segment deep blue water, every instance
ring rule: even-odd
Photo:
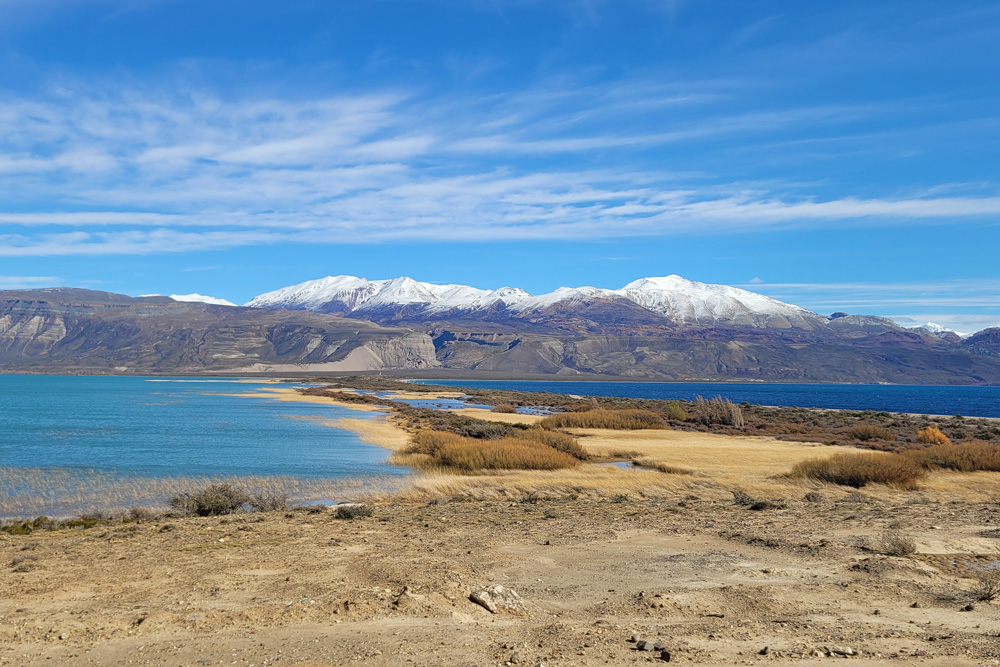
[[[682,383],[531,381],[449,381],[427,380],[420,383],[570,394],[637,398],[694,400],[699,395],[709,398],[720,395],[737,403],[747,402],[752,404],[948,415],[956,415],[1000,418],[1000,387],[961,386],[807,384],[759,383]]]
[[[95,469],[145,477],[181,476],[278,475],[317,478],[332,478],[408,474],[408,469],[386,464],[387,451],[363,442],[354,433],[322,425],[318,420],[365,416],[359,412],[331,406],[225,395],[252,392],[258,385],[219,379],[13,375],[0,375],[0,466],[42,468]]]

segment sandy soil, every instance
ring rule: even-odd
[[[635,650],[631,635],[665,643],[673,661],[701,664],[782,664],[830,660],[810,653],[845,647],[862,654],[849,659],[860,665],[918,659],[922,665],[995,664],[1000,660],[1000,605],[979,602],[969,612],[969,566],[1000,559],[996,505],[956,503],[894,504],[871,499],[792,501],[786,509],[757,512],[722,501],[706,501],[693,496],[681,501],[561,498],[519,502],[479,501],[378,505],[372,518],[339,521],[328,508],[218,518],[184,519],[0,537],[0,664],[377,664],[503,665],[515,657],[523,665],[589,665],[645,663],[661,654]],[[468,600],[469,593],[494,582],[516,590],[526,602],[525,614],[491,613]],[[915,537],[919,553],[909,557],[884,556],[869,549],[887,529]]]
[[[213,518],[170,518],[16,536],[0,534],[0,665],[194,665],[198,664],[293,665],[606,665],[670,661],[697,664],[811,664],[846,658],[860,665],[907,661],[930,665],[1000,665],[1000,603],[975,601],[976,573],[1000,564],[999,473],[933,474],[918,492],[869,487],[861,493],[782,477],[797,460],[827,453],[825,447],[760,438],[735,438],[683,431],[578,431],[581,443],[595,455],[634,457],[683,469],[685,475],[589,464],[563,471],[463,476],[438,473],[421,476],[405,492],[373,502],[374,516],[344,521],[329,507]],[[358,413],[365,418],[332,420],[330,426],[352,429],[368,441],[398,452],[408,435],[383,415]],[[526,603],[523,612],[492,614],[469,600],[470,593],[496,582],[517,591]],[[758,512],[733,502],[736,488],[783,502]],[[913,538],[917,552],[907,556],[887,556],[886,536]],[[277,388],[256,393],[284,400],[315,400]],[[633,637],[662,643],[667,652],[637,650]]]

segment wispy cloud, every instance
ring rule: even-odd
[[[43,287],[48,287],[60,284],[63,282],[61,278],[53,276],[16,276],[0,275],[0,289],[8,290],[17,289],[27,289]]]
[[[726,181],[723,174],[665,169],[642,157],[652,147],[736,134],[763,138],[792,128],[836,125],[885,111],[880,105],[800,108],[725,114],[719,104],[721,83],[713,81],[644,87],[636,83],[554,86],[483,97],[425,101],[418,92],[397,90],[306,99],[248,98],[226,99],[209,91],[166,92],[79,84],[79,89],[55,88],[32,100],[9,96],[0,103],[0,195],[0,256],[147,254],[279,243],[383,243],[399,241],[529,239],[590,239],[863,224],[990,222],[1000,215],[1000,197],[986,183],[975,196],[928,190],[912,195],[877,197],[810,194],[806,186]],[[646,130],[621,133],[607,120],[617,115]],[[607,163],[578,157],[610,150],[617,158]]]

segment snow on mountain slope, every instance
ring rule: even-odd
[[[357,315],[406,307],[410,313],[415,309],[422,314],[473,313],[501,303],[514,314],[538,314],[553,308],[572,308],[599,300],[625,299],[676,322],[721,323],[755,326],[808,326],[825,319],[805,309],[738,288],[694,282],[675,275],[639,279],[617,290],[588,287],[561,287],[548,294],[533,296],[521,289],[505,287],[497,290],[486,290],[460,285],[438,285],[419,282],[407,277],[372,281],[351,276],[328,277],[303,283],[260,295],[246,304],[251,307],[301,309]]]
[[[224,299],[195,293],[183,295],[175,294],[169,295],[169,298],[179,302],[197,302],[215,305],[236,306],[236,304]],[[142,295],[143,296],[161,296],[157,294]]]

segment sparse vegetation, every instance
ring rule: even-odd
[[[850,430],[849,435],[853,439],[865,442],[873,440],[882,440],[891,441],[896,439],[895,435],[890,430],[876,425],[868,424],[857,424]]]
[[[583,428],[624,430],[657,429],[667,428],[663,418],[659,415],[651,411],[638,409],[626,410],[617,410],[599,409],[582,412],[559,413],[545,418],[539,422],[539,426],[546,429],[567,428]]]
[[[1000,472],[1000,445],[985,442],[972,441],[964,443],[936,445],[922,449],[907,451],[902,455],[928,469],[942,468],[963,472],[986,471]]]
[[[892,531],[889,531],[884,533],[872,542],[871,548],[875,551],[887,555],[900,557],[912,555],[916,552],[916,542],[910,537],[901,533]]]
[[[976,582],[971,592],[973,597],[977,601],[989,602],[994,600],[1000,598],[1000,569],[994,568],[988,569],[980,569],[975,572]]]
[[[510,404],[506,403],[498,403],[492,407],[491,411],[497,413],[512,414],[517,412],[516,407]]]
[[[369,505],[362,503],[343,503],[336,506],[334,513],[334,518],[341,519],[350,520],[369,517],[373,514],[373,510]]]
[[[927,473],[920,465],[902,455],[883,453],[845,453],[834,455],[826,459],[816,459],[800,462],[793,467],[791,474],[793,478],[806,478],[839,485],[861,488],[869,484],[877,483],[901,489],[915,489],[918,481]]]

